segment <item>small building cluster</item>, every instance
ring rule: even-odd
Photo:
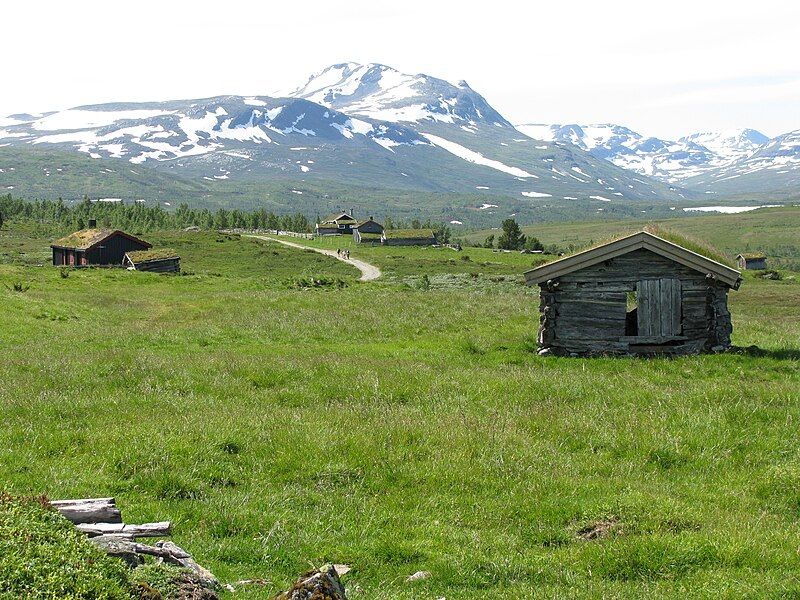
[[[526,284],[540,286],[540,323],[538,343],[541,354],[574,355],[615,354],[688,354],[730,348],[731,317],[727,304],[728,290],[737,290],[742,280],[738,271],[650,233],[641,232],[541,266],[525,273]]]
[[[365,220],[357,221],[351,213],[344,212],[336,213],[327,217],[316,224],[316,235],[323,236],[352,234],[355,243],[369,243],[385,245],[404,246],[418,245],[424,246],[437,244],[437,239],[434,231],[430,229],[418,229],[388,230],[380,223],[374,220],[372,216]]]
[[[317,235],[337,235],[352,234],[353,228],[357,221],[351,215],[351,213],[341,212],[329,216],[317,223],[315,228]]]
[[[180,259],[174,251],[166,249],[152,250],[152,244],[132,235],[120,230],[97,227],[96,221],[91,219],[88,227],[51,243],[53,265],[78,267],[97,266],[127,266],[136,270],[153,270],[159,272],[180,272]]]

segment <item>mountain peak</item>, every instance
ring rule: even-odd
[[[508,122],[462,79],[457,85],[423,74],[406,74],[386,65],[375,63],[362,64],[349,62],[332,65],[312,75],[304,85],[290,93],[289,96],[303,98],[331,108],[364,117],[397,123],[411,123],[434,122],[454,123],[458,121],[468,124],[484,122],[500,126],[510,126]]]

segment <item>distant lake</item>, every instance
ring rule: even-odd
[[[778,207],[783,205],[759,205],[757,206],[715,206],[693,207],[683,208],[683,211],[690,212],[715,212],[731,214],[746,212],[761,208]]]

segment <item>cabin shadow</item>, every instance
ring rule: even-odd
[[[800,349],[794,348],[764,349],[754,345],[746,347],[739,347],[735,346],[731,348],[730,353],[746,356],[760,358],[769,358],[777,360],[789,360],[800,361]]]

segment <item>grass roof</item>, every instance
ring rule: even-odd
[[[742,253],[739,255],[748,260],[763,260],[767,258],[766,254],[762,252],[752,252],[748,253]]]
[[[128,252],[127,255],[133,263],[139,263],[158,260],[164,260],[178,258],[180,258],[176,251],[168,248],[162,248],[158,249],[153,249]]]
[[[392,230],[385,230],[384,233],[387,239],[430,239],[435,238],[434,231],[430,229],[396,229]]]
[[[382,234],[377,233],[361,232],[360,231],[360,236],[361,240],[370,240],[380,241],[382,238]]]
[[[733,262],[723,253],[707,242],[666,229],[656,224],[649,224],[642,230],[711,260],[735,269]],[[547,264],[606,245],[631,235],[631,232],[601,240],[589,246],[577,249],[573,252],[558,256],[542,264]]]
[[[84,229],[73,233],[54,242],[52,245],[70,248],[82,249],[86,249],[101,241],[113,233],[115,230],[107,229],[94,229]]]
[[[646,232],[659,237],[721,264],[731,267],[735,266],[731,260],[723,253],[709,243],[695,238],[666,229],[656,224],[649,224],[644,229]]]

